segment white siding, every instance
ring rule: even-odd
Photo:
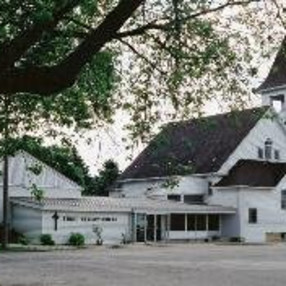
[[[44,191],[44,196],[52,198],[79,198],[81,195],[81,187],[58,172],[45,164],[38,160],[34,157],[25,152],[18,152],[14,157],[9,157],[9,197],[31,197],[31,188],[32,184],[36,184],[36,186]],[[3,216],[3,179],[0,175],[0,222],[2,222]],[[37,176],[32,172],[27,169],[34,166],[39,163],[42,167],[42,172]],[[2,162],[0,162],[0,163],[2,167]]]
[[[156,181],[149,180],[143,181],[135,181],[123,183],[121,194],[122,194],[126,197],[134,197],[139,198],[146,197],[157,197],[166,199],[168,194],[205,194],[207,190],[208,186],[208,181],[204,178],[193,176],[186,176],[184,177],[179,177],[179,182],[178,186],[172,189],[170,188],[166,188],[162,187],[164,180]],[[115,197],[118,193],[114,192],[110,195]]]
[[[100,213],[92,212],[94,213],[81,212],[83,213],[67,212],[58,212],[59,217],[58,222],[58,229],[56,232],[54,229],[54,220],[52,217],[55,212],[47,211],[43,212],[43,233],[47,233],[51,234],[56,243],[61,244],[65,244],[67,243],[71,233],[75,232],[79,232],[85,236],[85,240],[87,244],[95,244],[97,238],[92,227],[96,225],[102,227],[103,230],[102,235],[103,243],[107,244],[114,243],[121,243],[123,233],[126,237],[130,238],[130,229],[129,214],[124,212],[120,213],[114,213],[110,212],[106,213],[102,212]],[[94,217],[101,218],[101,220],[97,221],[81,221],[81,219],[86,217]],[[63,218],[65,216],[74,217],[76,221],[64,221]],[[108,218],[116,218],[116,221],[103,221],[102,222],[102,218]]]
[[[280,162],[286,162],[286,135],[285,131],[280,124],[275,118],[262,118],[243,140],[226,161],[221,167],[218,172],[222,174],[227,174],[230,169],[235,165],[238,160],[243,159],[251,159],[258,160],[257,148],[259,147],[264,148],[264,143],[267,138],[272,139],[273,143],[273,148],[280,151]],[[278,161],[273,160],[274,162]]]

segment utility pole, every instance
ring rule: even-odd
[[[4,126],[3,130],[4,136],[4,142],[3,169],[3,236],[2,247],[3,249],[7,249],[9,240],[9,184],[9,168],[8,149],[9,127],[9,100],[7,95],[6,95],[2,98],[4,98]]]

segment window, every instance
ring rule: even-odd
[[[208,182],[208,195],[211,196],[213,195],[212,183],[210,182]]]
[[[271,159],[272,157],[272,143],[273,143],[271,139],[270,138],[267,138],[266,142],[265,140],[265,158],[267,159]]]
[[[281,193],[281,207],[282,209],[286,209],[286,190],[282,190]]]
[[[75,217],[67,216],[63,216],[63,221],[76,221],[76,218]]]
[[[258,223],[257,222],[257,209],[255,208],[250,208],[248,211],[248,219],[249,223],[254,224]]]
[[[188,214],[187,217],[187,230],[190,231],[195,231],[196,229],[196,215]]]
[[[197,215],[197,224],[196,224],[198,232],[199,231],[205,231],[206,229],[206,215]]]
[[[202,195],[184,195],[184,202],[188,204],[203,204],[204,202],[204,196]]]
[[[274,156],[275,160],[280,160],[280,154],[279,150],[274,150]]]
[[[258,157],[259,159],[263,159],[263,149],[259,147],[258,147],[257,151],[258,153]]]
[[[285,101],[284,96],[283,94],[279,94],[279,95],[272,96],[270,97],[271,101],[271,105],[272,105],[276,112],[280,112],[283,108],[284,102]]]
[[[181,200],[181,196],[179,195],[168,195],[167,198],[169,200],[176,201],[180,201]]]
[[[215,214],[213,214],[208,216],[208,230],[213,231],[218,231],[220,228],[220,219],[219,215]]]
[[[185,215],[183,214],[171,214],[171,223],[170,230],[173,231],[184,231],[185,229]]]

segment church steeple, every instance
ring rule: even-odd
[[[263,83],[258,87],[257,92],[261,94],[262,98],[262,105],[266,105],[275,106],[275,104],[280,104],[282,110],[286,112],[286,37],[285,37],[277,54],[274,62],[272,66],[268,75]]]

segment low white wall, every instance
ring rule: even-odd
[[[130,228],[129,213],[114,213],[110,212],[106,213],[101,212],[99,213],[90,213],[58,212],[59,219],[58,220],[58,229],[56,232],[54,229],[54,220],[52,217],[55,212],[45,211],[43,217],[43,233],[47,233],[51,234],[56,243],[61,244],[65,244],[67,243],[71,233],[79,232],[84,235],[86,244],[95,244],[97,237],[93,230],[94,226],[100,226],[102,229],[102,238],[104,244],[120,243],[122,240],[122,235],[130,239]],[[81,218],[97,218],[97,221],[82,221]],[[65,221],[63,217],[74,217],[76,221]],[[102,221],[107,218],[112,220],[110,221]]]

